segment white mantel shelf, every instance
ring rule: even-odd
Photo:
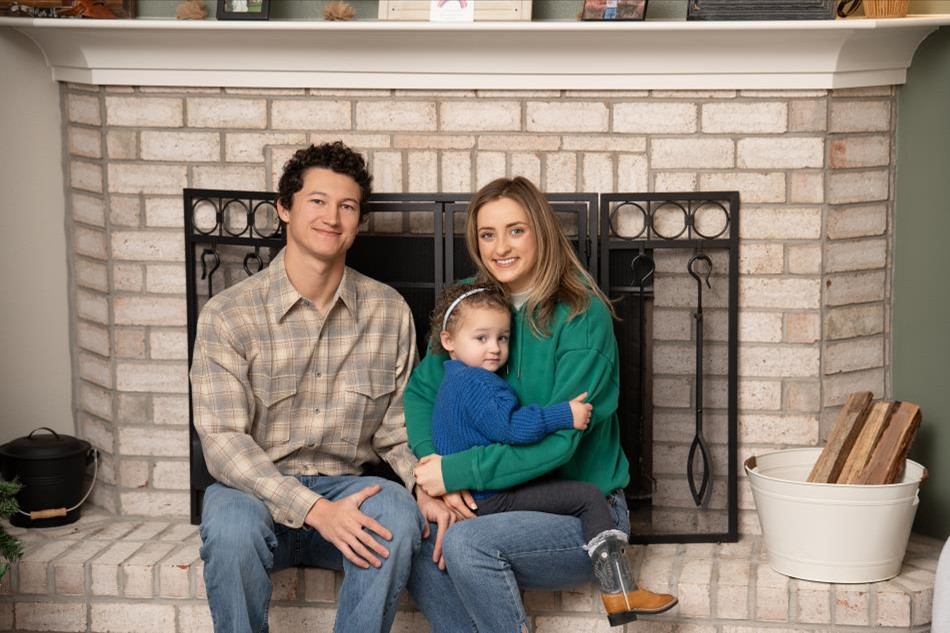
[[[146,20],[88,20],[0,18],[0,29],[11,28],[27,36],[42,49],[55,80],[99,85],[437,89],[631,90],[652,89],[828,89],[903,84],[916,48],[929,33],[950,22],[950,14],[875,20],[710,22],[662,21],[630,22],[480,22],[476,23],[272,21],[254,22]]]

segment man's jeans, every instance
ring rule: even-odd
[[[579,518],[535,512],[516,511],[490,515],[456,523],[446,533],[443,548],[449,574],[468,613],[475,621],[478,631],[494,633],[515,633],[529,629],[519,589],[564,590],[593,580],[591,559],[583,548],[585,542]],[[616,528],[629,534],[629,514],[622,491],[617,491],[607,498]]]
[[[384,633],[390,630],[401,590],[407,585],[416,603],[432,624],[432,633],[451,633],[474,630],[449,578],[432,561],[435,525],[429,539],[421,540],[423,520],[415,501],[405,488],[388,480],[372,477],[300,476],[299,481],[330,500],[337,500],[377,483],[383,488],[361,504],[361,511],[379,522],[393,534],[392,541],[386,541],[374,535],[390,552],[380,568],[361,569],[344,558],[335,547],[310,528],[295,529],[274,523],[264,503],[255,497],[218,483],[212,485],[205,491],[200,533],[202,538],[201,557],[205,564],[204,576],[215,632],[267,632],[268,610],[272,588],[269,574],[292,566],[311,566],[344,571],[345,577],[339,594],[335,632]]]

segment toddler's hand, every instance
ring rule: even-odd
[[[570,406],[573,418],[573,428],[580,430],[585,430],[589,424],[592,411],[592,404],[582,402],[587,397],[588,393],[584,392],[568,402]]]

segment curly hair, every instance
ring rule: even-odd
[[[294,194],[302,189],[304,175],[307,170],[313,168],[324,168],[339,174],[350,176],[360,187],[360,221],[364,220],[368,211],[366,203],[372,192],[372,176],[368,170],[363,156],[340,141],[336,142],[310,146],[299,150],[285,163],[278,187],[277,201],[286,209],[291,209]]]
[[[480,291],[465,298],[453,308],[445,325],[445,331],[453,332],[461,322],[466,310],[473,307],[495,309],[510,313],[510,305],[507,293],[503,287],[496,283],[457,283],[445,288],[440,295],[431,316],[430,325],[430,342],[432,351],[438,353],[445,352],[440,339],[446,312],[456,300],[467,292],[478,289]]]

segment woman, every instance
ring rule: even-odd
[[[578,518],[534,512],[511,512],[472,518],[470,489],[488,490],[512,487],[548,473],[562,479],[585,481],[596,485],[607,498],[617,529],[629,534],[629,516],[622,489],[629,481],[629,466],[620,446],[617,407],[619,387],[618,351],[612,324],[613,308],[578,259],[542,193],[526,178],[496,179],[476,193],[469,205],[466,227],[467,249],[477,266],[479,280],[500,282],[508,291],[514,308],[509,361],[502,374],[517,394],[522,405],[566,401],[585,391],[594,410],[587,431],[561,430],[529,446],[495,445],[477,447],[445,457],[436,456],[431,433],[433,404],[443,376],[443,356],[429,353],[413,373],[404,397],[410,445],[423,460],[417,468],[417,483],[430,493],[442,494],[457,515],[471,519],[457,523],[446,533],[442,548],[449,574],[479,631],[498,633],[529,630],[518,587],[553,590],[573,587],[591,581],[591,566]],[[633,611],[656,614],[676,604],[675,597],[638,589]]]

